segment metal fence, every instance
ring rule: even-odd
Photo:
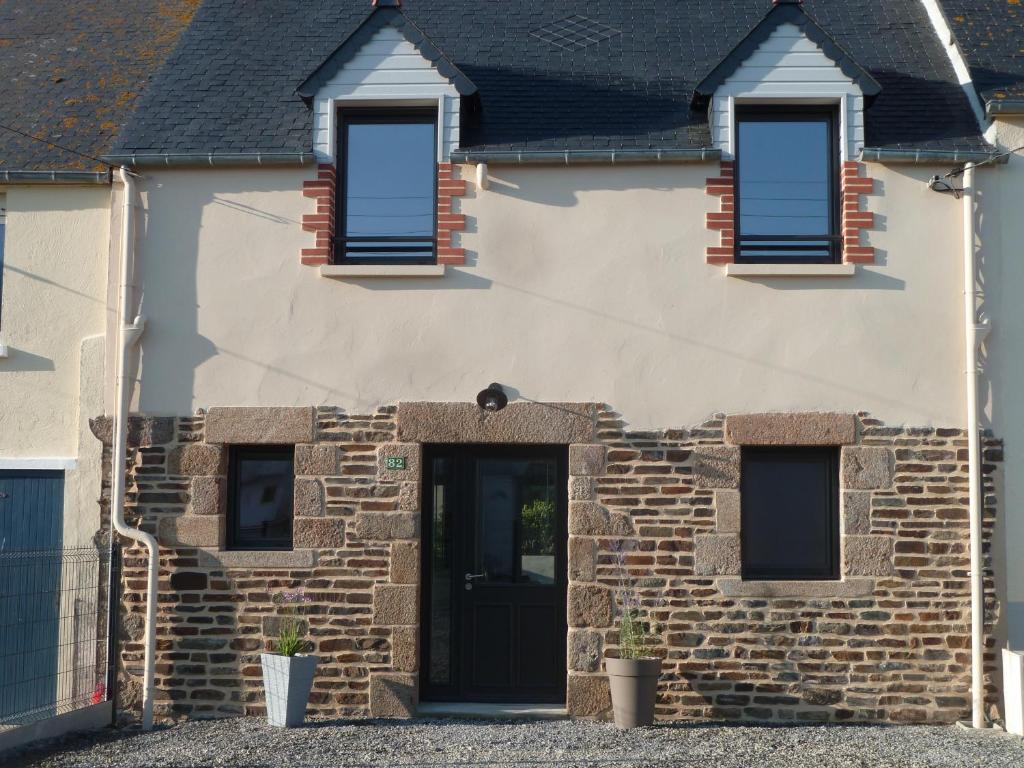
[[[0,550],[0,728],[23,725],[107,700],[110,694],[109,660],[112,656],[109,616],[109,590],[111,566],[117,571],[117,558],[112,561],[104,546],[53,550]]]

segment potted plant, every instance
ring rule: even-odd
[[[273,652],[261,654],[268,722],[273,726],[294,727],[302,725],[318,661],[318,656],[301,653],[307,646],[300,623],[294,616],[298,604],[309,602],[302,589],[291,592],[282,592],[274,595],[273,602],[277,605],[284,605],[285,616],[280,621],[278,636]]]
[[[640,600],[627,568],[622,543],[616,547],[619,572],[618,602],[619,606],[618,631],[619,643],[618,658],[609,658],[605,660],[609,680],[615,725],[622,729],[653,725],[657,689],[662,660],[654,655],[655,628]]]

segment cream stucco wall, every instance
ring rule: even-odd
[[[1024,220],[1022,202],[1024,198],[1024,158],[1017,154],[1008,163],[978,173],[980,254],[985,292],[983,310],[992,323],[992,332],[983,349],[983,401],[989,420],[996,432],[1005,442],[1005,458],[1001,491],[1000,546],[995,554],[1004,562],[997,569],[997,579],[1005,578],[1006,599],[1005,626],[1010,645],[1018,650],[1024,650],[1024,313],[1021,309],[1024,292]],[[995,120],[996,141],[1004,151],[1024,146],[1024,118]]]
[[[445,278],[330,280],[299,264],[298,254],[310,239],[298,222],[313,204],[298,192],[311,170],[154,171],[143,183],[146,230],[139,244],[147,317],[138,405],[147,413],[180,414],[215,405],[335,403],[355,412],[403,399],[467,400],[490,381],[500,381],[532,399],[608,401],[635,428],[693,424],[718,411],[797,409],[867,410],[889,422],[919,424],[962,424],[962,343],[959,202],[927,190],[926,179],[940,168],[870,166],[880,193],[869,199],[880,226],[866,236],[879,250],[880,264],[859,269],[856,278],[738,279],[705,262],[704,214],[715,203],[704,194],[704,178],[717,170],[713,165],[637,167],[491,167],[491,189],[471,191],[460,207],[469,218],[467,266],[450,268]]]
[[[103,361],[111,192],[109,187],[10,186],[4,190],[7,212],[0,339],[9,347],[9,358],[0,359],[0,457],[6,466],[31,466],[34,459],[69,459],[75,463],[66,473],[64,545],[86,544],[99,526],[100,444],[88,431],[88,418],[102,413]]]

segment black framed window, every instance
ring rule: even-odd
[[[841,261],[841,246],[838,184],[839,180],[838,123],[835,109],[751,106],[736,108],[735,198],[736,246],[735,260],[740,263],[835,263]]]
[[[239,446],[230,449],[228,516],[228,547],[232,549],[255,550],[290,550],[292,546],[294,468],[294,446],[253,447]]]
[[[820,448],[743,448],[741,474],[741,527],[742,577],[751,580],[780,579],[798,580],[815,579],[839,579],[838,460],[838,448]]]
[[[336,218],[338,230],[335,260],[351,263],[434,263],[436,259],[437,124],[435,110],[378,111],[347,111],[340,112],[338,154],[340,165],[339,211]]]

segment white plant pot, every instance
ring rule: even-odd
[[[268,722],[273,726],[286,727],[295,727],[303,724],[307,705],[319,657],[310,655],[298,655],[290,657],[269,653],[261,654]]]

